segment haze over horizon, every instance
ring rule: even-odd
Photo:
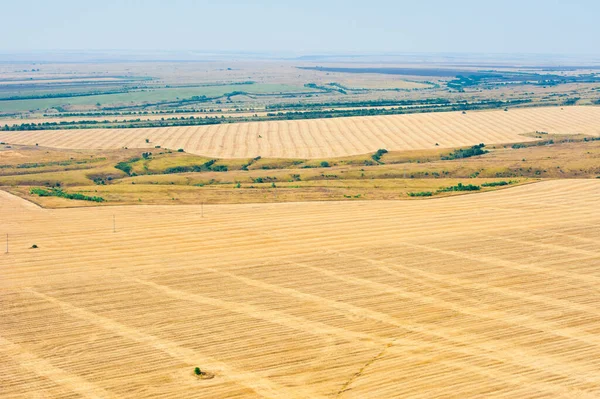
[[[38,0],[27,0],[2,4],[3,22],[0,26],[0,35],[5,38],[0,44],[0,53],[15,53],[60,50],[94,51],[119,50],[154,51],[160,50],[179,51],[200,50],[206,52],[269,52],[290,54],[393,53],[448,53],[598,55],[596,43],[600,27],[595,21],[600,12],[600,3],[589,0],[518,1],[510,0],[494,5],[471,0],[461,0],[450,3],[440,0],[414,2],[379,0],[368,2],[331,0],[327,1],[306,0],[300,3],[284,1],[262,0],[251,2],[228,0],[217,2],[185,0],[164,1],[108,0],[101,3],[86,1],[60,0],[50,3]]]

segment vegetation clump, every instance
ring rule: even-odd
[[[408,195],[411,197],[430,197],[434,195],[434,193],[430,191],[424,191],[420,192],[408,192]]]
[[[379,149],[372,155],[372,159],[378,163],[382,163],[381,162],[380,160],[383,155],[389,152],[385,149]]]
[[[488,153],[488,151],[484,150],[485,144],[482,143],[471,147],[467,149],[459,149],[455,150],[450,154],[441,158],[443,160],[452,160],[466,158],[481,155]]]
[[[32,188],[30,191],[31,194],[37,195],[41,197],[51,197],[51,196],[69,199],[90,201],[97,202],[104,202],[105,200],[104,198],[96,196],[87,196],[83,194],[79,193],[65,193],[62,189],[58,188],[52,188],[48,190],[40,188]]]
[[[132,164],[140,160],[138,156],[127,161],[123,161],[116,164],[114,168],[121,170],[131,177],[132,174]]]
[[[212,373],[205,371],[201,370],[199,367],[195,367],[193,371],[194,375],[198,378],[204,380],[211,379],[215,377],[216,376]]]
[[[243,170],[247,171],[249,166],[250,166],[255,162],[261,159],[261,156],[256,156],[258,157],[253,158],[247,163],[243,165],[242,164],[241,170]]]
[[[452,186],[443,188],[438,190],[438,192],[444,192],[463,191],[477,191],[481,189],[481,187],[479,186],[470,184],[464,185],[462,183],[458,183],[456,186]]]
[[[214,159],[204,163],[200,165],[182,166],[178,166],[166,168],[162,173],[167,174],[183,173],[194,172],[213,171],[220,172],[227,172],[228,170],[227,165],[214,165],[218,160]]]
[[[495,182],[491,182],[483,183],[480,185],[483,187],[493,187],[504,186],[509,185],[514,183],[514,181],[499,181]]]

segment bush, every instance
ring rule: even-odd
[[[438,190],[438,192],[443,192],[464,191],[476,191],[480,190],[480,186],[470,184],[466,185],[461,184],[463,183],[458,183],[458,185],[444,188]]]
[[[120,162],[114,166],[116,167],[114,168],[121,170],[130,176],[132,175],[131,170],[132,172],[132,168],[131,164],[136,162],[140,160],[140,158],[136,157],[133,158],[127,161]]]
[[[170,167],[165,169],[162,173],[167,174],[183,173],[194,172],[213,171],[217,171],[222,172],[227,171],[227,165],[219,165],[213,166],[216,160],[212,160],[200,165],[180,166]]]
[[[176,151],[179,152],[184,152],[184,149],[182,148],[180,148]]]
[[[228,171],[228,167],[225,165],[217,165],[210,167],[211,170],[219,172],[226,172]]]
[[[372,154],[372,159],[377,162],[379,163],[382,155],[383,156],[386,152],[387,153],[389,152],[385,149],[378,149],[373,156]]]
[[[127,162],[120,162],[114,166],[116,168],[123,171],[124,172],[129,175],[131,175],[131,171],[132,169],[131,165]]]
[[[429,191],[425,191],[421,192],[409,192],[408,195],[412,197],[429,197],[433,196],[434,193]]]
[[[326,168],[330,167],[330,164],[326,161],[322,161],[320,164],[320,166]]]
[[[65,193],[62,189],[58,188],[51,188],[50,190],[46,190],[41,188],[32,188],[29,193],[44,197],[48,197],[52,196],[64,198],[69,199],[90,201],[97,202],[102,202],[106,201],[101,197],[93,196],[87,196],[80,193]]]
[[[203,374],[200,368],[199,367],[195,367],[194,372],[195,375],[199,376]]]
[[[488,153],[488,151],[483,149],[486,145],[482,143],[481,144],[470,147],[472,148],[455,150],[447,156],[440,158],[443,160],[450,160],[466,158],[481,155]]]
[[[512,181],[508,181],[510,182],[504,181],[497,181],[499,182],[494,182],[482,183],[481,186],[484,187],[491,187],[504,186],[509,185],[515,183]]]

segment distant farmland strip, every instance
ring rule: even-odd
[[[386,149],[390,151],[469,146],[479,144],[511,143],[536,140],[520,134],[542,131],[551,133],[600,135],[600,107],[540,108],[516,109],[508,111],[430,113],[367,117],[239,123],[218,125],[163,128],[103,129],[0,132],[0,141],[17,144],[23,144],[62,148],[153,148],[157,145],[172,149],[183,148],[186,152],[218,158],[252,158],[257,156],[277,158],[318,158],[372,153],[380,149]]]

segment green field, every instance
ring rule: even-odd
[[[242,84],[236,85],[193,87],[147,89],[124,93],[75,97],[19,100],[0,101],[0,112],[20,112],[34,110],[43,110],[49,108],[69,105],[82,106],[93,106],[99,103],[103,106],[118,105],[130,105],[148,102],[153,103],[167,101],[175,101],[196,96],[218,97],[236,91],[241,91],[253,94],[279,94],[312,91],[306,87],[284,84]]]

